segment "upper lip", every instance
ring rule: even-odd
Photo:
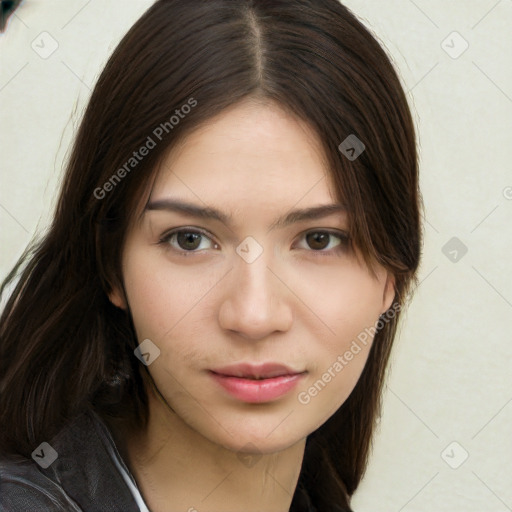
[[[269,362],[261,364],[242,363],[229,366],[221,367],[211,370],[212,371],[217,374],[242,378],[269,378],[290,375],[295,375],[304,372],[294,370],[282,364]]]

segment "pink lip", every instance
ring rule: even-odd
[[[274,400],[285,394],[295,387],[306,372],[298,372],[278,363],[267,363],[260,365],[242,364],[210,370],[210,373],[214,380],[224,388],[229,394],[242,401],[252,403],[258,403]],[[259,376],[260,380],[254,378]]]

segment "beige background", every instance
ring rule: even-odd
[[[512,317],[511,222],[512,214],[512,30],[512,0],[349,0],[345,2],[386,46],[400,72],[418,125],[421,150],[421,183],[425,204],[425,243],[420,286],[396,342],[379,431],[368,471],[353,501],[355,512],[391,511],[502,512],[512,509],[512,371],[512,337],[508,323]],[[150,4],[150,0],[25,0],[0,39],[0,144],[1,166],[0,214],[0,275],[3,279],[35,232],[43,230],[49,219],[64,158],[94,82],[115,44]]]

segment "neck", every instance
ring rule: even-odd
[[[149,390],[149,423],[145,432],[136,432],[111,423],[110,426],[120,453],[135,479],[143,497],[152,512],[167,512],[179,510],[190,512],[259,512],[288,512],[299,477],[305,446],[305,439],[277,453],[260,454],[254,445],[248,444],[245,453],[235,452],[211,441],[189,426]]]

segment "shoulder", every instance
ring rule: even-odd
[[[15,512],[29,510],[50,510],[58,512],[85,512],[94,511],[125,512],[140,511],[123,477],[117,467],[112,454],[112,439],[107,428],[98,415],[92,411],[85,411],[68,422],[54,438],[38,446],[34,452],[34,458],[27,458],[20,455],[0,457],[0,512]]]
[[[81,510],[66,494],[62,488],[44,474],[38,470],[33,460],[20,457],[0,457],[0,512],[10,512],[30,510],[51,510],[57,512],[73,512]]]

